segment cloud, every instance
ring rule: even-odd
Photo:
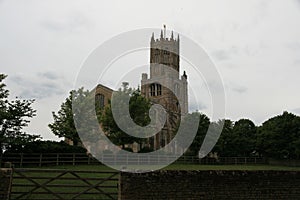
[[[59,75],[54,72],[46,71],[48,72],[40,73],[38,75],[47,79],[54,80],[61,78]]]
[[[229,83],[226,83],[225,87],[229,90],[230,90],[236,93],[242,94],[247,92],[248,88],[244,86],[240,85],[236,83],[231,82],[227,82]]]
[[[37,99],[41,99],[54,95],[59,95],[64,94],[64,91],[60,88],[54,85],[50,87],[43,87],[46,85],[39,85],[39,86],[31,88],[27,88],[20,93],[20,96],[24,98]]]
[[[218,60],[219,61],[224,61],[231,60],[234,56],[238,55],[238,53],[242,50],[240,49],[236,46],[229,46],[231,47],[226,47],[223,49],[219,49],[212,52],[212,57]]]
[[[32,76],[24,75],[15,75],[9,76],[9,80],[14,84],[17,91],[16,95],[21,97],[23,98],[38,99],[42,99],[56,95],[61,95],[65,93],[67,89],[66,86],[70,86],[70,84],[66,83],[66,82],[63,77],[53,72],[45,72],[43,73],[38,73]]]
[[[77,13],[72,13],[71,15],[57,19],[48,19],[41,22],[40,25],[48,30],[58,32],[69,32],[67,33],[81,32],[90,28],[92,24],[90,20],[81,13],[75,12]]]
[[[221,50],[217,50],[213,52],[212,55],[213,57],[220,61],[227,60],[231,57],[230,56],[228,52],[229,51]]]
[[[199,111],[204,110],[208,108],[207,105],[206,105],[202,102],[197,102],[199,103],[194,102],[190,102],[189,105],[189,112],[192,112],[197,110]]]
[[[286,47],[293,51],[300,51],[300,43],[298,42],[292,42],[294,43],[289,43],[285,46],[288,46]]]
[[[247,90],[247,88],[243,86],[237,86],[232,88],[233,91],[241,94],[246,92]]]
[[[297,114],[300,115],[300,107],[298,108],[296,108],[291,110],[292,112]]]
[[[300,66],[300,59],[295,59],[294,61],[294,65],[298,67]]]

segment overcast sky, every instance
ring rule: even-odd
[[[31,133],[41,134],[45,139],[56,139],[47,126],[52,120],[51,111],[57,111],[69,92],[73,87],[81,65],[92,50],[108,39],[123,32],[144,28],[160,28],[166,23],[167,28],[183,34],[196,42],[204,48],[215,64],[223,80],[226,94],[226,117],[235,120],[242,118],[249,118],[259,125],[270,117],[280,114],[285,110],[300,114],[300,94],[299,90],[300,82],[300,0],[283,0],[221,1],[214,0],[206,1],[143,1],[75,1],[50,0],[38,1],[30,1],[0,0],[0,60],[1,72],[8,75],[6,82],[12,96],[18,96],[37,99],[33,107],[37,110],[37,115],[26,130]],[[204,100],[201,112],[207,113],[207,106]],[[143,58],[147,64],[149,59],[147,52]],[[113,83],[104,83],[111,87]],[[186,68],[182,63],[181,68]]]

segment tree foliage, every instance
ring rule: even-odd
[[[0,153],[3,153],[3,149],[10,150],[22,149],[24,145],[28,142],[33,141],[40,137],[36,135],[30,135],[23,131],[23,128],[28,126],[30,117],[31,118],[36,115],[36,111],[31,107],[34,101],[33,99],[20,99],[16,97],[14,100],[10,101],[8,100],[9,92],[5,87],[7,86],[2,82],[7,76],[3,74],[0,74],[0,134],[0,147],[1,149]]]
[[[220,131],[221,129],[221,134],[213,150],[213,152],[217,152],[219,156],[234,156],[236,153],[235,145],[234,144],[234,137],[232,133],[233,126],[233,122],[232,121],[228,119],[223,119],[225,120],[220,120],[216,122],[212,122],[212,126],[216,131]]]
[[[76,128],[74,120],[74,114],[73,110],[72,105],[75,101],[80,103],[77,104],[80,105],[84,105],[85,101],[81,100],[84,99],[88,96],[90,95],[90,91],[86,91],[82,88],[79,89],[70,91],[69,95],[66,99],[61,105],[60,109],[57,113],[53,112],[52,113],[53,119],[54,121],[48,125],[51,130],[56,136],[60,137],[64,137],[73,141],[73,143],[76,147],[81,141]]]
[[[179,126],[183,126],[183,127],[187,133],[185,134],[189,134],[190,128],[194,126],[194,121],[198,121],[199,120],[197,131],[197,132],[193,141],[189,147],[185,155],[198,156],[198,153],[202,145],[204,139],[208,130],[208,128],[210,124],[210,120],[205,114],[198,112],[194,112],[186,115],[183,120],[181,125]],[[184,135],[183,133],[183,137],[182,137],[178,139],[184,142],[186,139],[185,140]],[[188,124],[191,123],[193,124]]]
[[[264,156],[275,158],[284,159],[289,158],[300,159],[300,117],[286,111],[281,115],[276,116],[264,122],[262,126],[258,128],[257,137],[257,141],[258,151]]]
[[[130,116],[122,116],[125,117],[131,117],[136,124],[140,126],[145,126],[149,124],[150,120],[148,113],[151,105],[149,101],[141,95],[139,89],[135,90],[131,88],[127,88],[127,85],[124,85],[123,88],[118,91],[114,98],[118,98],[119,96],[126,95],[130,96],[129,106],[129,110]],[[124,149],[126,144],[131,144],[135,142],[140,143],[144,141],[144,139],[139,138],[131,136],[126,133],[120,129],[116,122],[115,123],[114,117],[112,112],[111,103],[105,109],[103,114],[100,120],[103,128],[110,140],[117,145],[121,145]]]
[[[5,152],[5,154],[14,153],[60,153],[60,152],[67,153],[86,153],[87,150],[84,148],[80,146],[75,146],[69,145],[63,141],[58,142],[56,141],[46,141],[36,140],[38,141],[33,141],[26,143],[22,149],[22,150],[17,149],[13,149]]]
[[[234,123],[234,126],[232,130],[233,134],[234,138],[235,136],[234,145],[236,146],[236,150],[237,152],[236,156],[250,156],[255,154],[256,152],[256,134],[257,128],[253,122],[251,120],[247,119],[241,119]]]

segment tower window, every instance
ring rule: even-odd
[[[154,62],[157,63],[159,62],[160,50],[159,49],[155,49],[154,54]]]
[[[164,50],[163,53],[165,55],[170,55],[170,52],[166,50]]]
[[[155,84],[151,84],[150,87],[150,96],[155,96]]]
[[[162,94],[161,87],[161,85],[159,84],[157,84],[157,94],[158,96]]]
[[[96,97],[95,102],[96,100],[96,103],[101,109],[104,108],[105,98],[103,94],[97,94]]]
[[[153,55],[158,56],[160,52],[159,53],[159,49],[155,49],[155,54]]]
[[[150,96],[157,96],[162,95],[162,88],[160,84],[154,83],[150,85]]]

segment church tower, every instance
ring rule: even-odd
[[[179,52],[180,42],[179,35],[175,39],[172,31],[170,38],[166,37],[166,26],[160,33],[160,38],[155,39],[153,32],[150,43],[150,77],[145,73],[142,74],[141,87],[141,93],[153,103],[162,105],[165,109],[167,113],[167,117],[166,122],[163,128],[153,139],[149,141],[150,145],[155,149],[159,149],[169,143],[175,134],[176,128],[180,120],[181,116],[188,114],[188,103],[187,80],[187,74],[184,72],[180,79],[180,56]]]

